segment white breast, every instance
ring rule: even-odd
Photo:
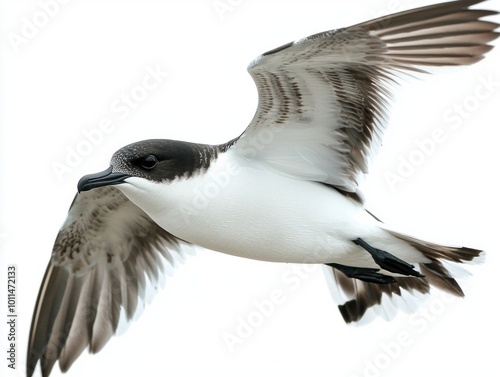
[[[127,183],[118,186],[133,202],[144,210],[152,219],[169,232],[180,238],[203,247],[233,255],[260,260],[281,262],[310,263],[345,262],[354,259],[358,265],[372,266],[373,260],[364,253],[352,252],[358,249],[351,241],[358,237],[384,233],[360,205],[327,186],[319,183],[299,180],[281,175],[258,165],[242,160],[235,160],[223,153],[205,173],[186,179],[178,179],[172,182],[160,184],[140,178],[128,178]]]

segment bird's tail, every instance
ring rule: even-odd
[[[365,323],[370,321],[378,315],[386,319],[392,319],[396,313],[398,307],[410,313],[417,308],[414,303],[416,298],[429,293],[431,286],[435,287],[455,296],[463,297],[464,293],[454,277],[466,272],[456,264],[467,263],[478,263],[484,255],[484,251],[465,247],[459,247],[445,246],[417,239],[388,229],[393,236],[405,241],[423,254],[430,262],[419,263],[418,269],[424,277],[395,277],[393,282],[385,284],[364,281],[347,276],[340,270],[330,266],[324,266],[328,284],[333,297],[338,304],[339,309],[346,323]]]

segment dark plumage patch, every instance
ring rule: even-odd
[[[192,143],[182,141],[158,139],[151,139],[134,143],[126,146],[117,151],[112,157],[111,164],[113,168],[113,172],[120,172],[131,176],[143,178],[158,182],[172,181],[177,178],[184,177],[190,177],[198,173],[202,173],[208,169],[212,161],[216,159],[221,150],[218,146]],[[152,168],[147,168],[143,167],[143,161],[150,156],[155,156],[158,161],[156,165]]]
[[[268,51],[262,54],[262,56],[266,56],[271,55],[286,49],[292,46],[293,44],[293,42],[290,42],[283,45]]]
[[[393,277],[379,273],[380,269],[365,268],[348,266],[335,263],[328,263],[327,265],[337,269],[343,273],[348,277],[353,278],[367,282],[379,284],[385,284],[394,283],[395,281]]]
[[[387,252],[383,250],[374,247],[370,245],[361,238],[357,238],[352,242],[360,246],[368,252],[379,266],[384,269],[391,272],[409,276],[424,277],[418,271],[414,270],[414,266]]]

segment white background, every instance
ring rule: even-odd
[[[401,315],[392,322],[377,321],[359,328],[346,327],[329,295],[321,270],[246,260],[202,250],[178,269],[155,299],[123,335],[113,338],[99,354],[89,356],[86,350],[69,371],[71,376],[112,375],[327,376],[494,376],[498,368],[497,340],[500,335],[497,307],[499,251],[498,234],[498,159],[500,76],[498,69],[500,50],[496,49],[481,63],[419,80],[408,80],[394,91],[396,100],[391,112],[391,124],[381,152],[364,187],[368,208],[386,222],[416,236],[440,242],[487,249],[487,263],[470,268],[474,275],[463,283],[467,298],[451,301],[437,291],[415,316]],[[257,100],[252,80],[245,70],[248,63],[262,52],[316,32],[349,25],[392,12],[432,3],[428,1],[389,0],[336,2],[323,0],[121,1],[69,1],[44,18],[40,1],[1,1],[0,78],[1,207],[0,244],[2,261],[0,315],[6,314],[6,264],[17,264],[18,326],[17,371],[6,369],[6,331],[0,335],[0,375],[24,376],[25,352],[33,307],[55,237],[75,193],[77,180],[83,175],[106,169],[113,151],[128,143],[149,138],[167,138],[219,144],[240,134],[252,118]],[[170,74],[127,115],[112,110],[113,103],[142,83],[149,66]],[[255,302],[267,301],[277,289],[283,295],[273,312],[256,325],[250,335],[230,351],[222,335],[236,332],[240,320],[259,319]],[[69,150],[85,144],[85,135],[109,117],[114,127],[62,176],[54,172],[54,163],[64,164]],[[394,186],[385,179],[389,171],[397,174],[402,160],[412,157],[419,164]],[[23,37],[23,24],[35,20],[41,26],[17,48],[12,41],[13,34]],[[439,143],[424,156],[416,144],[438,132],[443,133]],[[486,2],[486,7],[500,10],[500,0]],[[216,4],[227,4],[227,9],[217,11]],[[457,105],[465,110],[458,116]],[[57,365],[52,375],[60,375]]]

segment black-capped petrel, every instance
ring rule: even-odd
[[[93,353],[100,351],[116,330],[121,315],[130,320],[142,302],[146,283],[156,281],[162,272],[162,262],[172,263],[183,245],[194,245],[237,256],[271,262],[313,263],[325,266],[331,290],[346,323],[362,321],[367,314],[385,311],[382,304],[430,292],[431,285],[458,296],[464,295],[449,269],[449,264],[476,261],[482,252],[473,248],[445,246],[408,236],[386,226],[364,208],[358,185],[380,145],[386,125],[386,111],[390,87],[400,74],[425,72],[428,67],[474,64],[493,47],[486,44],[495,39],[498,24],[482,19],[498,12],[469,8],[482,0],[463,0],[434,5],[394,14],[345,28],[323,32],[284,45],[263,54],[250,63],[248,70],[257,85],[259,99],[257,111],[243,134],[222,145],[209,145],[162,139],[140,141],[124,147],[111,156],[111,167],[100,173],[85,176],[78,182],[78,191],[56,240],[35,307],[29,339],[27,369],[30,377],[40,360],[42,376],[48,376],[57,360],[65,372],[86,347]]]

